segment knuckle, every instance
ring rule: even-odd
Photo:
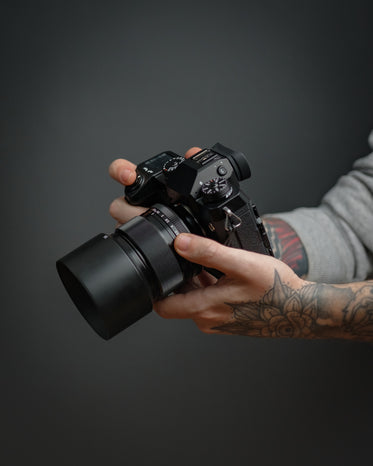
[[[166,310],[159,307],[158,308],[154,307],[154,311],[162,318],[165,319],[170,319],[171,317],[170,313]]]
[[[205,305],[201,302],[202,303],[197,303],[195,304],[193,314],[195,318],[202,322],[207,319],[204,317],[206,316],[208,312],[206,309],[206,305]]]
[[[200,310],[196,312],[193,318],[194,321],[199,329],[204,333],[216,333],[212,329],[217,323],[217,316],[215,311],[211,309],[203,309],[205,310]]]
[[[210,259],[215,257],[218,251],[218,246],[219,246],[216,242],[212,241],[208,241],[204,247],[202,253],[203,257],[207,259]]]
[[[202,318],[200,319],[206,323],[208,323],[213,322],[215,319],[215,313],[212,311],[208,310],[204,310],[199,313],[199,317]]]
[[[205,334],[209,334],[216,333],[210,326],[207,326],[203,324],[199,323],[196,324],[198,328],[201,332]]]

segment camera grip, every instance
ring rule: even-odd
[[[255,206],[251,202],[239,209],[234,213],[240,218],[241,222],[239,227],[230,231],[224,244],[227,246],[272,256],[274,255],[267,235],[264,226]]]

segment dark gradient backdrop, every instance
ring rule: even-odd
[[[278,341],[201,335],[190,322],[164,321],[152,314],[108,343],[96,336],[75,309],[56,276],[54,260],[100,231],[112,232],[114,225],[107,212],[110,201],[122,191],[106,174],[111,160],[121,155],[138,162],[166,148],[182,153],[191,145],[207,146],[219,141],[247,153],[254,177],[244,186],[263,212],[291,209],[301,205],[317,205],[322,194],[349,168],[353,160],[368,153],[367,136],[373,124],[373,10],[371,1],[268,1],[164,2],[42,2],[39,7],[22,7],[19,2],[1,2],[1,228],[3,236],[1,262],[1,464],[12,465],[163,465],[360,465],[372,465],[373,347],[368,344],[321,341]]]

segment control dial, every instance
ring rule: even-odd
[[[218,177],[210,180],[204,183],[201,188],[202,193],[203,197],[206,202],[215,202],[224,198],[227,198],[232,192],[232,187],[228,181],[223,178]]]
[[[165,163],[163,167],[163,171],[166,175],[170,173],[176,169],[181,163],[185,161],[185,158],[180,156],[176,157],[174,157],[169,160]]]

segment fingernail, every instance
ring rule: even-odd
[[[132,173],[131,170],[127,169],[124,169],[120,174],[120,180],[124,183],[129,183],[131,178]]]
[[[181,234],[176,238],[175,243],[176,248],[181,251],[186,251],[188,248],[191,241],[191,237],[187,235]]]

